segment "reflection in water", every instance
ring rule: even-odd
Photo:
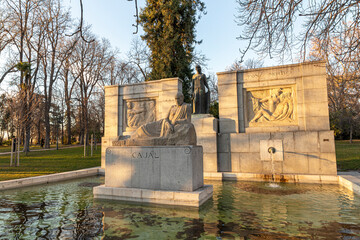
[[[92,196],[92,188],[105,180],[100,178],[88,178],[56,184],[0,192],[0,239],[137,239],[197,239],[201,238],[220,239],[360,239],[360,198],[336,186],[280,184],[279,188],[271,188],[265,183],[206,181],[214,186],[214,195],[213,199],[205,203],[200,209],[153,205],[141,205],[137,204],[104,200],[94,200]]]

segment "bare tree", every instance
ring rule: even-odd
[[[134,66],[134,68],[138,70],[141,74],[140,76],[134,76],[135,78],[135,82],[143,81],[148,80],[150,71],[150,63],[149,59],[150,55],[150,51],[144,41],[137,37],[138,38],[133,38],[131,43],[131,47],[127,55],[128,59],[128,63]]]
[[[343,31],[342,23],[349,23],[349,27],[353,29],[358,29],[360,16],[359,5],[359,1],[349,0],[344,0],[340,1],[330,0],[317,1],[309,0],[237,0],[238,6],[238,15],[236,19],[239,26],[244,27],[239,39],[248,41],[248,46],[241,50],[242,58],[250,48],[261,54],[267,54],[271,57],[275,56],[279,56],[283,57],[290,56],[295,45],[299,46],[302,53],[302,58],[305,59],[307,47],[313,38],[323,40],[323,44],[327,44],[327,39],[330,39],[333,35]],[[360,40],[355,38],[346,44],[347,51],[352,51],[360,46]],[[302,24],[302,31],[295,32],[295,24]]]
[[[20,113],[19,113],[22,119],[24,129],[21,130],[24,135],[24,151],[29,151],[30,132],[33,104],[34,90],[35,92],[38,73],[40,65],[40,51],[44,34],[43,27],[40,20],[40,14],[43,2],[44,1],[24,0],[20,1],[10,0],[6,0],[4,4],[8,18],[8,26],[7,31],[8,39],[12,39],[9,43],[9,50],[13,58],[8,58],[8,64],[9,68],[2,77],[11,72],[18,71],[20,76],[15,80],[15,84],[18,88],[20,92],[18,96],[23,98],[18,101],[21,101],[22,109]]]
[[[225,69],[228,71],[235,71],[239,70],[252,69],[259,68],[263,67],[263,61],[259,60],[251,59],[247,59],[244,63],[240,60],[235,60],[233,64]]]
[[[65,45],[67,31],[71,28],[70,22],[71,20],[68,12],[64,11],[60,0],[46,0],[43,15],[43,25],[45,26],[46,36],[44,43],[42,58],[43,71],[44,75],[43,80],[44,93],[45,123],[46,130],[45,141],[45,148],[50,148],[50,112],[53,96],[53,88],[55,83],[59,78],[60,72],[65,62],[74,48],[74,44],[69,46]]]
[[[341,32],[335,37],[326,40],[326,44],[323,44],[324,39],[314,39],[311,46],[312,46],[309,59],[314,60],[324,59],[327,63],[328,83],[328,91],[330,118],[332,127],[338,135],[348,135],[351,143],[354,132],[360,132],[359,116],[360,106],[360,73],[359,75],[360,65],[359,61],[360,55],[360,49],[355,49],[352,51],[348,51],[347,44],[355,38],[360,38],[360,30],[349,27],[345,30]]]
[[[107,68],[113,59],[113,54],[109,43],[106,39],[101,42],[95,40],[90,43],[80,40],[75,49],[74,56],[74,62],[71,67],[72,75],[80,77],[77,83],[78,91],[77,90],[78,97],[81,107],[80,120],[82,132],[81,134],[80,141],[85,140],[87,143],[87,139],[89,128],[89,116],[88,111],[89,101],[94,90],[105,77]],[[89,32],[88,35],[91,36]]]

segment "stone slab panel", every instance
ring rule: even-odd
[[[217,153],[205,153],[204,151],[203,160],[203,164],[204,172],[217,172],[218,170],[218,166]]]
[[[327,100],[326,102],[311,103],[305,104],[306,112],[306,117],[329,117],[328,104]]]
[[[112,146],[112,142],[118,140],[118,137],[102,137],[101,140],[101,168],[105,169],[106,150],[108,146],[109,147]]]
[[[219,153],[229,153],[230,151],[230,135],[232,135],[233,134],[221,133],[217,135],[217,148]]]
[[[260,152],[260,141],[263,140],[269,140],[270,138],[270,133],[253,133],[248,135],[250,135],[250,147],[249,152]]]
[[[330,129],[329,117],[307,117],[305,118],[306,126],[306,130],[311,131],[331,130]]]
[[[284,163],[280,162],[262,161],[262,173],[265,174],[279,174],[283,173],[283,164]]]
[[[317,153],[307,153],[308,162],[309,166],[309,174],[320,174],[322,173],[321,168],[320,158],[320,154],[316,152]]]
[[[231,155],[231,160],[232,172],[241,172],[240,161],[240,155],[241,153],[236,152],[232,152]]]
[[[237,93],[236,85],[238,85],[234,83],[230,84],[222,84],[218,83],[218,88],[219,96],[235,96],[236,99]]]
[[[158,146],[156,147],[109,147],[107,150],[105,172],[106,170],[105,181],[105,187],[137,188],[160,190],[192,191],[203,186],[203,152],[201,146]]]
[[[295,132],[294,134],[295,144],[295,152],[300,153],[315,152],[319,152],[320,148],[318,140],[318,132],[314,131],[303,131],[299,132]]]
[[[303,77],[302,80],[303,84],[302,85],[303,89],[327,89],[326,77],[313,76],[311,77]]]
[[[156,190],[133,188],[122,188],[106,187],[105,185],[101,185],[93,188],[94,198],[106,199],[124,201],[129,201],[134,202],[159,204],[172,205],[185,206],[198,207],[200,206],[212,197],[213,191],[212,185],[205,185],[195,191],[188,192],[184,191],[172,191]]]
[[[271,126],[253,127],[246,127],[245,132],[251,134],[249,133],[254,133],[275,132],[284,132],[295,131],[299,131],[299,126],[295,126],[296,125],[292,126]]]
[[[230,152],[226,153],[218,153],[218,165],[219,171],[223,172],[227,172],[231,171],[231,156]]]
[[[226,96],[219,96],[219,114],[222,114],[223,110],[223,109],[227,108],[231,109],[234,108],[238,108],[238,103],[237,96],[230,96],[224,95]],[[236,89],[235,90],[236,92]]]
[[[262,171],[262,163],[260,159],[260,153],[240,153],[239,156],[240,166],[241,172],[246,173],[261,173]]]
[[[238,152],[243,153],[241,152],[247,153],[245,152],[250,152],[250,134],[240,133],[238,134],[230,134],[231,148],[231,152]]]
[[[271,133],[271,139],[277,140],[282,140],[283,144],[284,153],[285,152],[293,152],[295,147],[294,142],[294,136],[293,132],[274,132],[276,133]]]
[[[308,158],[306,153],[286,152],[284,153],[283,172],[285,174],[308,174],[309,172],[309,163]]]
[[[297,92],[304,95],[304,103],[308,104],[309,103],[323,103],[328,101],[328,98],[326,89],[305,89],[307,90],[299,91]],[[303,95],[299,95],[301,100],[301,96]]]
[[[237,82],[237,72],[235,71],[233,72],[231,72],[217,73],[218,79],[218,85],[221,86],[219,85],[236,84]],[[220,91],[219,94],[220,96]]]
[[[191,120],[194,125],[195,129],[197,134],[204,133],[218,133],[218,119],[214,118],[214,117],[206,115],[206,117],[200,118],[197,117],[197,115],[192,115],[192,119]]]
[[[320,153],[320,154],[321,174],[332,175],[336,175],[337,173],[336,156],[335,152],[331,153]]]
[[[206,153],[217,153],[217,134],[215,133],[200,133],[196,131],[197,141],[197,145],[202,146],[203,148],[203,152]]]
[[[335,151],[335,147],[334,132],[332,131],[320,131],[319,133],[320,151],[322,153],[334,153]]]
[[[222,133],[234,133],[238,132],[238,123],[235,119],[221,118],[220,116],[219,123],[219,132]]]

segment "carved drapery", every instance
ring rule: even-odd
[[[295,92],[293,87],[280,87],[276,88],[273,88],[247,91],[247,117],[249,126],[257,126],[280,125],[291,125],[296,124],[296,99]]]
[[[131,131],[135,130],[142,125],[156,120],[156,111],[155,104],[156,106],[155,100],[143,100],[141,101],[126,101],[125,104],[125,112],[124,116],[125,120],[126,131]]]

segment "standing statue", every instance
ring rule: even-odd
[[[192,87],[193,107],[193,113],[196,114],[202,114],[209,113],[210,97],[210,91],[209,87],[207,83],[206,76],[201,71],[201,67],[197,64],[196,67],[197,74],[194,74],[192,78]],[[207,88],[207,92],[205,92],[205,87]]]

